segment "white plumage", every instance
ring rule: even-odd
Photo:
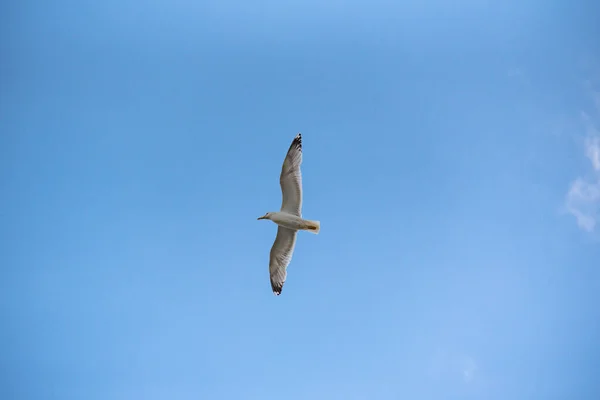
[[[269,219],[278,225],[277,235],[271,249],[269,266],[271,286],[275,295],[280,295],[287,275],[287,268],[291,261],[295,245],[298,230],[306,230],[313,233],[318,234],[320,230],[320,221],[304,220],[301,213],[302,205],[302,179],[300,166],[302,162],[302,138],[299,132],[288,149],[282,168],[280,178],[280,184],[282,192],[282,203],[280,212],[269,212],[257,219]]]

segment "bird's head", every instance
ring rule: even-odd
[[[257,220],[268,219],[270,219],[271,214],[272,214],[271,212],[267,212],[264,216],[257,218]]]

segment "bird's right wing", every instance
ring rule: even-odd
[[[289,148],[281,170],[280,180],[280,184],[282,192],[282,202],[281,211],[286,212],[301,217],[302,199],[302,179],[300,167],[302,160],[302,140],[301,133],[298,133]]]
[[[291,261],[296,241],[297,231],[279,226],[278,229],[275,241],[271,249],[269,266],[270,278],[272,289],[275,295],[279,295],[281,293],[283,285],[286,279],[287,271],[286,273],[287,267]]]

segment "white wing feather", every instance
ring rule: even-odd
[[[287,266],[290,264],[295,246],[297,234],[297,231],[279,226],[278,229],[276,238],[270,252],[270,261],[269,265],[270,279],[273,292],[277,295],[281,293],[283,285],[286,279],[287,273]]]
[[[301,217],[302,201],[302,179],[300,166],[302,162],[302,139],[299,132],[290,146],[283,164],[280,177],[280,184],[282,192],[282,205],[280,211],[289,213]]]

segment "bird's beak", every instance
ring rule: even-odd
[[[258,217],[257,220],[260,220],[265,219],[265,216],[260,216],[262,217]]]

